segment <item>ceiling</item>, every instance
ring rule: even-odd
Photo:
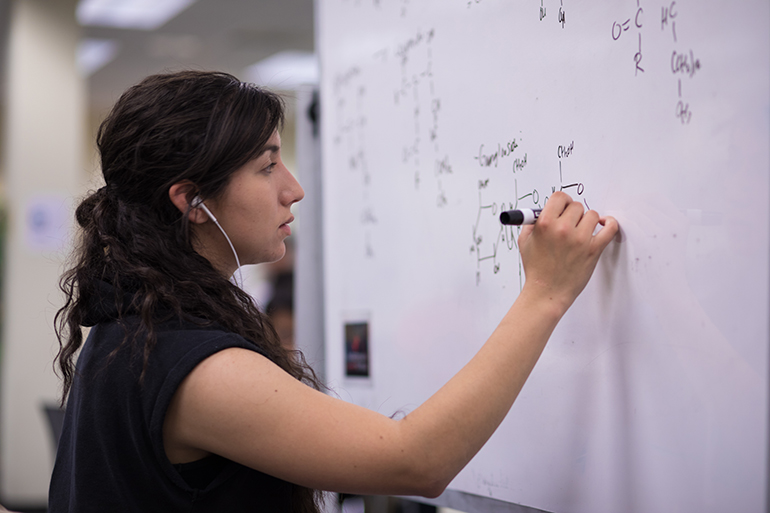
[[[150,74],[187,68],[225,71],[245,80],[253,80],[244,73],[245,68],[284,50],[314,52],[314,0],[198,0],[158,29],[151,31],[97,27],[82,27],[82,38],[109,39],[117,41],[119,46],[116,58],[87,78],[88,126],[92,132],[124,90]],[[0,0],[0,122],[4,112],[5,63],[11,4],[14,0]],[[291,120],[292,98],[287,96],[287,120]],[[288,151],[291,147],[291,141],[286,139]],[[0,136],[0,157],[3,150]],[[0,172],[0,192],[2,183]]]
[[[280,51],[287,50],[314,51],[313,0],[198,0],[157,30],[150,31],[96,27],[83,27],[83,38],[112,39],[118,41],[119,49],[114,60],[92,74],[88,79],[89,95],[92,112],[101,112],[108,109],[125,89],[151,73],[187,68],[227,71],[242,79],[245,68]]]

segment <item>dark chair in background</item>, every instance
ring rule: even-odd
[[[43,410],[48,420],[48,424],[53,438],[54,455],[56,453],[61,435],[63,425],[65,410],[58,405],[47,403],[43,403]]]

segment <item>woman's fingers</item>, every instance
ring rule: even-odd
[[[611,217],[600,217],[596,211],[590,210],[586,211],[581,203],[573,201],[569,196],[563,193],[555,193],[549,200],[535,224],[522,231],[519,244],[527,280],[544,287],[549,291],[562,293],[565,304],[570,304],[587,283],[603,250],[616,235],[618,231],[617,221]]]
[[[611,216],[607,216],[599,218],[599,224],[602,225],[602,229],[592,237],[592,244],[595,250],[600,254],[615,237],[619,230],[619,225],[616,219]]]
[[[560,191],[556,191],[547,201],[538,219],[545,217],[547,222],[550,219],[556,219],[562,216],[565,210],[572,201],[569,195]]]

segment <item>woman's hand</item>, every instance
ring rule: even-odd
[[[592,274],[601,253],[618,232],[618,224],[613,217],[600,217],[597,212],[590,210],[585,213],[581,203],[574,201],[564,192],[556,192],[550,198],[535,224],[524,227],[519,238],[519,246],[526,276],[524,290],[557,302],[563,314],[584,288]],[[594,235],[597,225],[604,226]]]

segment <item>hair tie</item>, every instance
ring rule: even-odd
[[[109,196],[113,198],[118,198],[119,196],[117,188],[114,183],[107,183],[96,191],[97,194]]]

